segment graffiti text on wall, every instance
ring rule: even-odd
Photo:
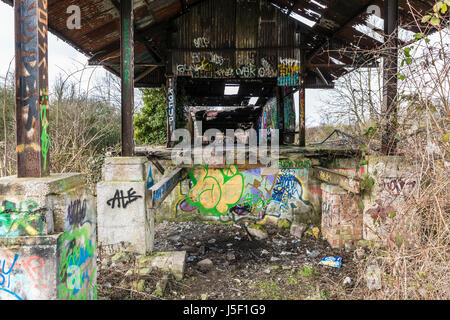
[[[239,174],[235,165],[227,169],[212,169],[205,166],[198,166],[190,170],[190,174],[192,186],[184,201],[179,201],[177,208],[183,212],[191,212],[197,209],[202,213],[211,213],[219,218],[220,222],[258,221],[262,221],[268,216],[273,216],[277,218],[290,215],[300,202],[313,210],[312,204],[304,198],[303,185],[300,179],[301,171],[310,169],[277,169],[261,168],[249,170]],[[229,180],[224,179],[226,176]]]
[[[238,203],[242,195],[244,186],[244,178],[238,171],[236,166],[232,165],[225,169],[209,170],[207,166],[202,166],[198,165],[193,168],[189,174],[193,185],[189,193],[186,197],[188,204],[198,207],[203,212],[209,212],[216,216],[226,215],[231,208]]]
[[[300,69],[300,62],[295,59],[284,58],[286,59],[280,58],[280,61],[278,65],[278,85],[285,87],[298,86],[301,84]]]
[[[0,253],[0,291],[5,292],[19,300],[24,300],[33,296],[33,292],[39,291],[48,287],[44,282],[44,270],[45,262],[43,258],[35,255],[29,256],[19,256],[19,254],[11,252],[8,250],[2,250]]]
[[[86,200],[84,200],[81,204],[81,200],[73,200],[69,205],[67,211],[67,216],[70,225],[79,224],[83,221],[86,216]]]
[[[116,201],[117,203],[117,207],[120,208],[124,208],[124,209],[130,204],[138,199],[143,197],[140,195],[136,195],[136,190],[135,192],[133,188],[131,188],[127,191],[127,195],[124,195],[124,194],[123,190],[116,190],[116,191],[113,198],[112,198],[107,201],[107,205],[114,209],[115,207]]]
[[[16,205],[15,203],[8,201],[3,201],[0,207],[0,237],[9,236],[15,236],[28,235],[33,236],[42,235],[43,231],[43,222],[40,213],[33,213],[33,210],[39,207],[35,201],[27,200]]]

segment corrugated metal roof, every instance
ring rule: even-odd
[[[183,39],[191,41],[204,30],[210,30],[213,46],[232,48],[235,43],[242,48],[293,46],[291,33],[300,28],[304,38],[307,61],[311,64],[320,66],[319,71],[327,79],[335,79],[348,71],[343,68],[337,68],[337,63],[351,64],[355,62],[354,57],[343,51],[328,49],[337,49],[351,46],[371,50],[381,43],[364,33],[355,29],[356,25],[366,24],[367,8],[372,5],[378,6],[383,14],[383,0],[202,0],[134,0],[135,30],[135,76],[139,79],[135,86],[158,86],[165,83],[165,63],[169,58],[168,44],[170,35],[175,25],[180,26],[181,38],[178,44],[184,44]],[[93,64],[103,63],[107,69],[118,75],[120,68],[118,64],[120,60],[120,26],[118,0],[48,0],[49,30],[88,56]],[[66,25],[68,15],[66,9],[71,5],[78,5],[81,10],[81,30],[69,30]],[[243,23],[237,26],[224,21],[224,12],[234,6],[235,1],[246,4],[248,12],[240,11],[236,13]],[[405,26],[412,21],[406,0],[399,0],[401,24]],[[435,4],[430,0],[409,0],[415,9],[422,13],[428,10]],[[270,10],[258,5],[260,1],[276,7],[283,14],[289,16],[289,21],[273,17]],[[199,20],[181,23],[179,18],[193,10],[198,10]],[[246,15],[257,8],[261,24],[254,24],[250,19],[246,21]],[[297,15],[311,22],[309,26],[295,19]],[[368,56],[357,56],[357,64],[362,63]],[[279,29],[274,28],[275,19],[278,24],[284,24]],[[310,85],[314,86],[314,79],[309,79]],[[11,0],[1,1],[13,5]],[[256,32],[260,38],[251,37]],[[410,30],[417,31],[412,27],[406,27]],[[234,33],[238,39],[233,38]]]

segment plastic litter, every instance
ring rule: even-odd
[[[313,234],[316,239],[318,239],[320,231],[321,230],[317,227],[314,227],[312,230]]]
[[[341,268],[342,266],[342,258],[340,257],[335,257],[327,256],[329,257],[324,257],[319,263],[319,264],[328,266],[337,268]]]
[[[321,252],[317,250],[309,251],[307,248],[306,251],[308,258],[313,259],[318,257],[320,253]]]
[[[190,256],[186,258],[186,262],[189,262],[187,263],[195,261],[197,257],[195,256]]]

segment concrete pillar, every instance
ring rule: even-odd
[[[144,254],[152,252],[153,248],[154,234],[154,217],[150,210],[147,210],[148,191],[146,187],[147,181],[144,162],[146,162],[146,157],[113,157],[106,159],[103,174],[103,180],[97,184],[98,237],[99,244],[108,252],[114,252],[119,250],[126,246],[137,253]]]
[[[55,174],[42,178],[26,178],[8,177],[0,178],[0,266],[0,299],[41,300],[68,299],[97,299],[96,247],[96,210],[95,199],[86,186],[82,175],[74,173]]]
[[[338,186],[329,184],[321,183],[322,197],[322,233],[333,248],[343,247],[347,243],[352,244],[362,239],[363,227],[363,214],[358,205],[360,197],[350,193]]]

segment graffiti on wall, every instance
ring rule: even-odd
[[[413,180],[408,180],[400,178],[381,178],[379,182],[380,187],[384,190],[390,193],[391,195],[396,196],[410,194],[415,187],[417,183]]]
[[[190,60],[185,61],[176,65],[176,76],[189,76],[195,78],[232,78],[236,77],[241,78],[277,78],[279,71],[278,57],[275,55],[262,55],[258,58],[257,51],[238,52],[228,55],[223,56],[212,50],[208,50],[211,46],[211,42],[209,38],[205,37],[198,37],[193,40],[193,48],[198,49],[203,49],[198,52],[190,52]],[[291,65],[290,63],[297,60],[280,58],[286,65],[280,68],[282,73],[293,72],[296,67]],[[287,79],[294,84],[294,78]]]
[[[312,167],[311,160],[307,159],[305,160],[280,160],[278,166],[282,168],[289,168],[287,169],[296,168],[310,168]]]
[[[244,186],[244,178],[238,171],[236,166],[232,165],[224,169],[209,169],[208,166],[197,165],[190,171],[189,175],[193,185],[185,199],[189,205],[198,207],[202,212],[211,213],[216,216],[220,216],[227,213],[234,205],[238,203],[242,195]]]
[[[295,132],[296,118],[295,107],[294,102],[294,98],[293,94],[286,97],[285,98],[283,103],[284,107],[284,127],[286,131],[290,131]]]
[[[177,208],[183,212],[192,212],[197,209],[202,214],[210,213],[219,218],[220,222],[263,221],[266,217],[271,216],[278,218],[285,217],[292,217],[293,210],[302,204],[314,210],[313,205],[305,197],[304,187],[301,180],[303,176],[302,169],[284,169],[260,168],[249,170],[239,173],[237,167],[233,165],[225,169],[213,169],[203,166],[191,169],[190,176],[192,185],[184,200],[177,201]]]
[[[6,262],[7,263],[6,259],[0,259],[1,270],[0,271],[0,291],[6,292],[19,300],[23,299],[15,293],[11,290],[10,291],[11,285],[11,272],[13,269],[15,265],[18,258],[18,254],[15,254],[14,258],[10,265],[10,267],[5,267]]]
[[[125,209],[128,205],[140,198],[142,198],[142,196],[140,195],[136,195],[136,191],[134,191],[134,188],[130,188],[125,196],[123,190],[116,190],[115,194],[114,195],[112,199],[107,200],[107,205],[114,209],[117,202],[117,207]]]
[[[300,63],[297,59],[284,58],[280,58],[280,61],[278,65],[278,85],[285,87],[298,86],[301,84],[300,69]]]
[[[172,133],[175,129],[176,124],[175,121],[175,116],[176,98],[175,91],[176,93],[176,88],[175,79],[173,78],[168,78],[167,92],[168,114],[168,136],[169,140],[171,139],[172,135]]]
[[[21,256],[17,253],[6,250],[0,250],[0,294],[5,295],[5,298],[10,299],[24,300],[33,296],[42,289],[46,289],[47,285],[45,284],[43,267],[45,267],[45,260],[41,257],[36,255],[26,256]]]
[[[147,177],[146,184],[146,188],[149,189],[154,185],[154,180],[152,170],[152,166],[149,166],[149,173]]]
[[[277,102],[276,98],[272,98],[267,102],[263,108],[262,114],[259,120],[258,127],[261,131],[262,137],[268,141],[272,138],[272,132],[279,128],[278,125],[278,115]]]
[[[59,240],[58,247],[60,258],[58,272],[58,298],[72,300],[92,300],[97,298],[96,269],[96,254],[95,231],[95,224],[91,221],[86,213],[86,200],[82,201],[78,199],[71,202],[68,207],[68,212],[73,211],[73,208],[79,208],[82,202],[81,209],[85,214],[76,214],[78,224],[69,224],[64,233]],[[69,223],[71,218],[68,216]]]
[[[77,224],[81,224],[84,219],[86,216],[86,200],[84,200],[81,204],[81,200],[77,199],[79,200],[71,201],[71,202],[68,207],[67,212],[67,219],[69,220],[69,224],[72,225]]]
[[[35,236],[43,234],[43,221],[41,215],[38,213],[32,212],[39,206],[35,201],[29,200],[21,202],[18,205],[12,202],[4,200],[0,207],[0,237],[11,236]]]

